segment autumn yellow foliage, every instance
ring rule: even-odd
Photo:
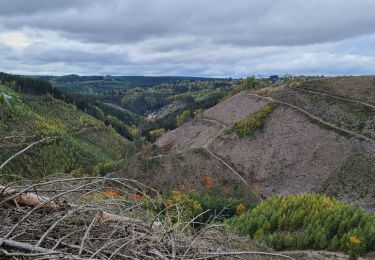
[[[245,213],[246,207],[244,204],[245,203],[241,203],[237,205],[236,210],[236,215],[241,215],[244,211]]]
[[[358,247],[361,243],[361,241],[357,236],[353,235],[349,237],[349,243],[351,246]]]

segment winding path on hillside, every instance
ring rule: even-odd
[[[250,93],[250,95],[268,100],[277,103],[282,104],[297,110],[301,112],[307,116],[321,123],[322,124],[334,129],[344,132],[350,135],[355,136],[358,138],[373,142],[375,142],[375,140],[358,133],[352,131],[335,125],[331,123],[327,122],[320,118],[301,108],[286,102],[281,101],[268,97],[263,96],[256,94]],[[222,130],[217,134],[202,145],[202,148],[206,149],[214,158],[218,160],[222,163],[233,173],[242,181],[246,184],[248,183],[246,181],[239,172],[234,169],[231,165],[218,155],[209,148],[209,145],[220,136],[223,132],[232,127],[232,125],[226,126],[220,122],[212,118],[206,118],[202,117],[202,120],[212,121],[221,126]],[[355,102],[361,104],[371,107],[375,109],[375,106],[359,101],[347,99],[323,93],[316,92],[316,94],[321,94],[335,98],[351,102]],[[310,92],[312,91],[307,91]]]
[[[303,88],[300,87],[295,89],[299,90],[303,90],[302,91],[314,94],[323,95],[321,96],[326,96],[340,100],[356,103],[364,105],[372,108],[375,109],[375,105],[370,104],[362,101],[351,99],[346,98],[339,96],[330,94],[323,92],[310,90]]]
[[[223,159],[215,153],[212,151],[207,147],[202,147],[204,148],[217,160],[218,160],[223,164],[235,175],[246,185],[248,184],[246,180],[242,177],[242,175],[231,166]]]
[[[246,185],[248,185],[247,181],[243,178],[241,174],[237,171],[229,164],[222,158],[214,152],[213,151],[209,149],[209,145],[220,136],[222,135],[222,133],[231,127],[233,126],[231,125],[225,125],[217,120],[213,118],[209,118],[203,117],[200,119],[208,121],[213,122],[222,127],[221,131],[220,131],[214,136],[207,141],[202,145],[202,148],[206,149],[209,153],[212,156],[223,164],[235,175]]]
[[[251,93],[250,95],[261,98],[266,99],[275,103],[277,103],[282,104],[295,109],[303,113],[314,120],[318,121],[318,122],[331,128],[345,133],[356,137],[360,139],[365,140],[372,142],[375,142],[375,139],[367,137],[367,136],[360,134],[344,128],[335,125],[320,118],[301,108],[286,102],[277,100],[270,97],[263,96],[256,94]]]

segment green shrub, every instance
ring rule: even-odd
[[[203,192],[199,194],[193,194],[193,197],[199,202],[202,207],[203,211],[210,210],[206,214],[202,216],[202,221],[206,222],[214,218],[218,220],[221,220],[235,216],[237,214],[243,213],[237,210],[240,205],[247,209],[252,209],[255,205],[247,201],[243,198],[230,196],[232,194],[225,194],[221,187],[214,187],[207,191]]]
[[[151,142],[155,142],[155,141],[166,133],[166,130],[163,128],[158,128],[160,129],[155,129],[150,131],[149,134],[150,140]]]
[[[177,115],[176,120],[176,126],[178,127],[185,123],[186,122],[191,118],[192,118],[192,114],[190,110],[186,110],[184,111],[179,115]]]
[[[244,90],[250,90],[259,88],[261,85],[259,81],[254,77],[248,77],[245,79],[241,80],[241,88]]]
[[[257,129],[263,127],[264,121],[268,114],[272,111],[273,107],[273,103],[269,103],[258,111],[255,115],[249,115],[244,118],[235,124],[234,127],[235,131],[239,137],[247,137],[253,135]]]
[[[195,148],[194,150],[193,148],[193,153],[198,155],[204,159],[210,159],[212,158],[211,154],[206,150],[208,149],[202,148]]]
[[[226,222],[229,227],[242,235],[246,235],[258,239],[263,239],[271,246],[278,250],[287,248],[300,249],[310,248],[319,250],[324,249],[338,250],[357,255],[361,255],[368,251],[375,249],[375,213],[365,213],[362,209],[341,202],[323,195],[313,194],[291,195],[284,197],[278,196],[265,200],[252,210],[228,220]]]
[[[4,123],[6,119],[14,117],[23,113],[29,112],[29,107],[25,106],[21,99],[16,95],[9,92],[5,93],[0,91],[0,120],[3,124]],[[5,86],[4,89],[6,90]],[[1,87],[0,90],[2,89]]]

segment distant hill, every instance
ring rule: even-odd
[[[37,76],[37,78],[51,82],[61,90],[66,92],[93,93],[101,93],[106,91],[121,90],[138,87],[147,88],[162,84],[171,84],[183,81],[208,81],[223,80],[218,78],[191,77],[179,76],[109,76],[111,75],[103,76],[80,76],[73,74],[69,75],[59,76]]]

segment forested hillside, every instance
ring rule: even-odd
[[[71,173],[79,175],[88,174],[93,175],[104,174],[125,165],[135,152],[135,147],[131,142],[122,136],[107,122],[95,118],[78,109],[75,105],[56,99],[51,95],[56,95],[53,88],[47,83],[40,81],[2,75],[0,88],[1,124],[0,130],[1,148],[0,161],[4,162],[10,156],[33,142],[49,137],[50,138],[38,144],[35,148],[27,151],[7,164],[1,171],[2,175],[8,175],[11,179],[20,177],[39,178],[49,174],[58,173]]]
[[[123,91],[130,88],[138,87],[147,88],[162,84],[173,84],[185,81],[212,81],[216,79],[212,78],[192,77],[166,77],[136,76],[109,76],[111,75],[103,76],[82,76],[71,74],[72,75],[56,76],[37,76],[37,78],[51,82],[64,92],[93,93],[104,93],[114,91]]]
[[[47,80],[54,86],[54,96],[67,102],[75,104],[78,108],[101,120],[110,124],[122,135],[129,139],[134,139],[138,134],[150,140],[154,140],[151,131],[163,129],[166,131],[174,129],[183,122],[195,116],[204,110],[216,104],[225,96],[232,91],[239,82],[239,80],[191,77],[153,77],[131,76],[89,76],[68,75],[59,77],[53,76],[39,76],[35,78]]]

